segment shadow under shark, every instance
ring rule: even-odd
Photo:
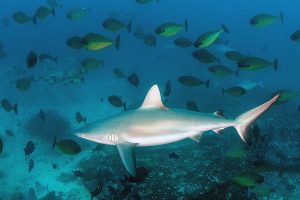
[[[134,177],[136,174],[136,167],[135,150],[136,146],[152,146],[165,144],[175,142],[186,138],[190,138],[199,143],[200,138],[205,131],[212,131],[219,134],[224,129],[228,127],[234,127],[243,141],[247,144],[248,138],[247,133],[250,125],[260,116],[272,106],[278,99],[279,95],[274,96],[272,99],[261,105],[240,115],[234,119],[227,119],[222,116],[220,112],[210,113],[203,113],[186,110],[174,109],[169,109],[164,106],[162,102],[160,92],[157,85],[153,85],[149,90],[141,107],[135,110],[128,111],[90,124],[77,130],[75,134],[80,137],[89,140],[99,143],[111,145],[116,145],[123,163],[128,172]]]

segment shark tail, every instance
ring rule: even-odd
[[[265,103],[240,115],[235,119],[235,123],[236,125],[234,126],[238,133],[241,138],[246,144],[251,145],[251,141],[249,140],[248,133],[249,126],[256,120],[265,112],[276,102],[279,97],[279,94],[278,94]]]

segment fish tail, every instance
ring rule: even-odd
[[[275,59],[273,63],[273,66],[276,72],[278,69],[278,59]]]
[[[185,19],[184,24],[185,31],[188,32],[189,30],[188,21],[189,20]]]
[[[51,12],[54,17],[56,16],[55,7],[52,7]]]
[[[284,23],[284,16],[283,12],[280,12],[279,17],[280,20],[283,25]]]
[[[127,111],[127,107],[126,102],[123,103],[124,111]]]
[[[35,26],[37,23],[37,18],[35,14],[32,18],[32,21]]]
[[[118,51],[119,50],[120,42],[120,36],[119,34],[116,38],[114,44],[115,42],[115,47]]]
[[[209,78],[205,83],[206,88],[209,88],[210,82]]]
[[[226,33],[229,33],[229,31],[227,27],[223,24],[221,26],[221,30]]]
[[[132,22],[129,22],[127,26],[127,29],[129,33],[131,32]]]
[[[53,141],[52,148],[53,150],[54,148],[55,147],[57,142],[57,138],[55,137]]]
[[[13,108],[16,115],[18,114],[18,104],[16,103]]]
[[[236,71],[235,75],[237,76],[235,77],[239,77],[240,69],[239,71],[239,67]]]
[[[235,123],[234,127],[237,131],[242,140],[247,144],[252,144],[249,142],[251,142],[249,137],[248,134],[249,126],[253,123],[276,102],[280,95],[278,94],[271,99],[265,103],[240,115],[235,119]]]

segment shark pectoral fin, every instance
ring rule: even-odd
[[[141,109],[154,108],[167,109],[162,102],[161,95],[159,89],[157,85],[153,85],[148,92],[141,107],[139,108]]]
[[[198,143],[200,142],[201,137],[203,133],[204,132],[199,132],[199,133],[190,137],[191,139]]]
[[[137,144],[133,143],[119,143],[121,144],[117,144],[117,148],[119,152],[121,159],[126,169],[130,174],[130,175],[135,176],[136,174],[136,165],[135,152],[135,148]]]

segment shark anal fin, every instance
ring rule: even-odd
[[[211,130],[214,132],[218,134],[222,134],[222,132],[224,128],[219,128],[221,129],[217,129]]]
[[[198,143],[200,142],[201,137],[203,133],[204,132],[199,132],[199,133],[190,137],[192,140]]]
[[[130,174],[130,175],[135,176],[136,174],[136,165],[135,152],[135,148],[137,144],[133,143],[119,143],[121,144],[117,144],[117,148],[119,152],[121,159],[126,169]]]

